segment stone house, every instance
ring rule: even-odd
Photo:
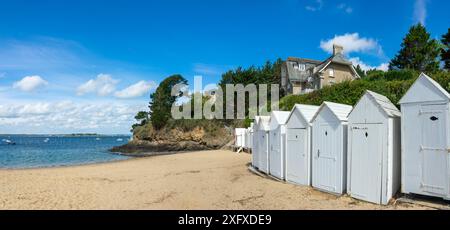
[[[349,80],[354,80],[360,77],[353,66],[351,62],[347,60],[343,54],[343,46],[333,45],[333,55],[324,61],[320,61],[308,59],[290,57],[282,64],[281,71],[281,86],[287,94],[303,94],[308,93],[326,86]]]

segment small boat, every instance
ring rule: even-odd
[[[115,141],[122,142],[124,140],[121,138],[119,138]]]
[[[4,139],[3,140],[4,142],[9,145],[16,145],[16,143],[10,140]]]
[[[47,138],[43,141],[46,143],[51,139]]]
[[[98,141],[102,140],[100,138],[96,138],[97,142]]]

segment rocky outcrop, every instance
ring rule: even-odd
[[[144,156],[165,154],[190,151],[209,150],[219,149],[231,141],[233,138],[232,131],[224,126],[218,126],[213,128],[209,127],[208,129],[200,126],[196,126],[188,131],[178,127],[172,128],[164,128],[160,130],[154,130],[150,125],[146,125],[135,130],[132,141],[122,146],[118,146],[111,149],[111,152],[123,155],[136,156]]]

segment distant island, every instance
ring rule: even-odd
[[[96,133],[75,133],[71,134],[66,134],[62,136],[67,137],[76,137],[91,136],[103,136],[105,135],[100,135]]]

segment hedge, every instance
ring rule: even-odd
[[[308,94],[302,95],[290,95],[285,97],[280,100],[280,109],[284,111],[290,111],[295,104],[299,104],[320,105],[322,102],[327,101],[351,105],[355,105],[366,90],[370,90],[388,97],[395,105],[399,106],[398,102],[418,77],[419,73],[409,70],[398,71],[377,72],[363,79],[343,82],[332,86],[328,86]],[[439,72],[428,75],[431,77],[444,87],[446,90],[450,92],[450,72]]]

